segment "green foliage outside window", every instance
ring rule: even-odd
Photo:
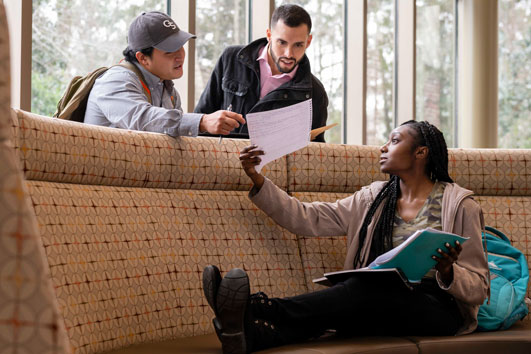
[[[455,95],[454,88],[455,50],[455,31],[454,0],[416,0],[416,120],[426,120],[440,128],[449,147],[455,146],[454,127],[455,127],[454,100]]]
[[[531,148],[531,21],[531,0],[499,0],[499,87],[498,96],[499,100],[498,131],[499,140],[497,145],[502,148]]]
[[[225,48],[230,45],[242,45],[247,43],[248,32],[247,27],[247,0],[213,0],[209,1],[196,1],[196,33],[197,37],[196,44],[195,95],[195,101],[197,102],[209,79],[216,63]],[[265,27],[263,31],[265,37]]]
[[[32,4],[33,20],[32,31],[32,112],[48,116],[52,115],[55,111],[57,103],[69,82],[74,76],[86,74],[101,66],[108,66],[118,63],[127,44],[127,30],[130,23],[140,12],[154,10],[166,12],[166,0],[146,0],[111,2],[104,0],[34,0]]]
[[[389,134],[394,127],[393,99],[394,63],[395,47],[394,49],[395,23],[394,0],[368,0],[367,5],[367,98],[366,102],[367,122],[367,145],[381,145],[387,141]]]

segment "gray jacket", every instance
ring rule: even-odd
[[[152,105],[144,93],[142,85],[136,74],[122,66],[114,66],[101,75],[95,82],[88,99],[84,122],[89,124],[133,130],[154,132],[167,134],[173,137],[182,136],[197,136],[202,114],[188,113],[183,113],[180,97],[174,87],[173,82],[168,80],[162,81],[138,64],[134,63],[143,74],[152,97]]]

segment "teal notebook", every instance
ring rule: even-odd
[[[373,269],[381,269],[398,268],[411,283],[418,283],[429,270],[435,266],[436,262],[432,257],[433,255],[438,256],[437,249],[439,248],[446,252],[445,242],[455,247],[455,242],[458,241],[462,244],[470,238],[430,228],[427,228],[422,230],[418,230],[403,243],[389,251],[381,255],[369,264],[368,268]]]

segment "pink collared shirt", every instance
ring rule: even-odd
[[[268,55],[267,50],[268,44],[260,50],[260,54],[257,60],[260,66],[260,85],[261,83],[260,100],[269,93],[283,84],[291,80],[295,75],[298,68],[298,64],[290,73],[284,73],[277,75],[273,75],[270,67],[268,63]]]

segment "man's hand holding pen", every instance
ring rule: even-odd
[[[199,127],[200,132],[207,132],[211,134],[217,134],[228,135],[233,129],[238,128],[241,124],[245,124],[245,120],[242,115],[238,113],[225,110],[220,110],[213,113],[203,115]]]

